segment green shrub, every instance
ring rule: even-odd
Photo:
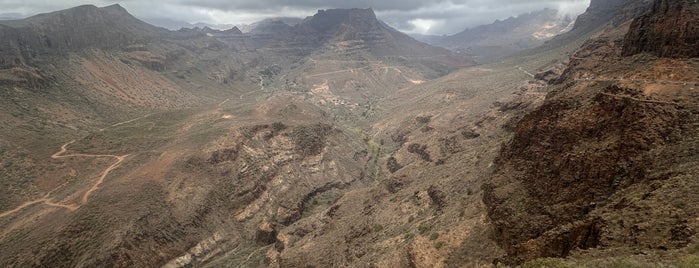
[[[690,255],[680,259],[678,265],[679,268],[694,268],[699,267],[699,256],[695,255]]]
[[[440,249],[444,244],[444,243],[440,241],[441,242],[437,242],[435,245],[436,250],[437,249]]]
[[[374,232],[378,232],[382,231],[384,227],[380,224],[376,224],[374,227]]]
[[[421,224],[418,228],[419,233],[422,235],[424,234],[430,229],[429,226],[425,225],[426,224]]]

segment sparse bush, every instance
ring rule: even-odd
[[[407,142],[408,138],[407,137],[408,133],[404,132],[399,132],[391,135],[391,140],[396,143],[402,146],[403,144]]]
[[[280,122],[276,122],[271,125],[271,127],[273,132],[277,133],[281,131],[286,129],[287,127],[286,125]]]
[[[446,195],[434,185],[431,185],[428,189],[427,191],[430,198],[434,203],[437,207],[438,210],[440,210],[446,206],[447,204],[446,199]]]
[[[398,163],[397,159],[393,156],[391,156],[387,161],[387,169],[388,169],[390,173],[394,173],[403,167]]]
[[[440,241],[441,242],[437,242],[435,245],[435,248],[437,249],[441,249],[439,248],[443,247],[444,243]]]
[[[416,122],[422,124],[426,124],[430,123],[432,116],[428,115],[424,115],[422,116],[417,116],[415,119]]]
[[[431,234],[429,238],[431,240],[435,240],[439,238],[439,234],[435,232]]]
[[[449,155],[457,153],[463,150],[462,146],[458,143],[457,137],[453,136],[452,137],[446,138],[440,138],[439,142],[442,155]]]
[[[384,227],[380,224],[376,224],[374,227],[374,232],[378,232],[382,231]]]
[[[419,233],[422,235],[426,233],[430,228],[429,226],[423,223],[424,224],[421,224],[418,228]]]
[[[480,137],[480,134],[477,133],[473,131],[467,130],[465,130],[461,132],[462,136],[467,139],[474,139]]]

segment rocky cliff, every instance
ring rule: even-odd
[[[691,0],[656,0],[653,4],[652,9],[649,13],[634,20],[627,35],[624,40],[623,54],[627,56],[643,52],[648,52],[661,57],[688,58],[699,56],[699,12],[699,2]]]
[[[622,42],[628,28],[621,26],[609,30],[588,42],[573,56],[561,82],[549,95],[542,106],[522,119],[517,125],[514,136],[502,149],[494,178],[486,185],[484,200],[496,228],[495,238],[508,253],[508,261],[516,263],[541,257],[564,257],[574,252],[612,249],[620,255],[636,253],[643,250],[664,252],[684,247],[696,240],[698,207],[690,205],[699,201],[699,185],[695,179],[699,172],[695,165],[697,160],[699,102],[692,86],[698,84],[696,62],[689,60],[656,59],[641,56],[622,58]],[[683,66],[678,69],[669,66]]]

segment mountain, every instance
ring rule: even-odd
[[[328,19],[338,14],[338,22],[325,28],[310,20],[264,42],[257,42],[258,34],[242,34],[234,28],[225,32],[203,27],[173,32],[144,23],[116,5],[107,7],[82,6],[19,20],[1,22],[3,63],[0,67],[0,157],[3,165],[0,192],[1,266],[99,266],[102,262],[123,266],[154,266],[218,262],[233,266],[260,260],[271,239],[268,230],[275,232],[308,216],[318,199],[329,198],[350,188],[367,185],[383,154],[367,134],[370,123],[378,114],[380,98],[456,69],[452,62],[430,57],[441,55],[451,60],[451,52],[417,42],[379,22],[370,10],[357,18],[354,11],[328,11],[315,19]],[[352,53],[346,50],[346,44],[366,42]],[[188,252],[201,241],[212,240],[199,251]]]
[[[479,62],[486,62],[510,55],[516,52],[542,45],[546,41],[555,36],[569,31],[573,25],[574,19],[560,14],[554,9],[544,9],[539,11],[523,14],[502,21],[498,20],[491,24],[468,29],[453,35],[440,37],[430,37],[427,42],[453,50],[475,56]]]
[[[695,11],[693,2],[645,1],[595,1],[572,29],[535,48],[520,51],[491,64],[479,64],[445,49],[418,42],[380,22],[371,9],[325,9],[294,25],[272,22],[255,33],[233,28],[223,31],[206,27],[171,31],[143,23],[116,6],[102,8],[83,6],[27,19],[1,22],[0,50],[8,61],[0,67],[0,228],[0,267],[502,267],[521,265],[525,267],[694,267],[697,262],[698,205],[697,165],[699,65],[691,53],[693,26]]]
[[[291,41],[298,44],[315,46],[319,45],[326,46],[326,50],[335,53],[340,53],[351,57],[358,53],[367,52],[380,59],[390,59],[399,61],[406,58],[423,61],[425,65],[436,66],[441,65],[442,74],[452,68],[469,64],[466,60],[445,49],[422,43],[394,29],[377,19],[372,9],[339,9],[335,10],[321,10],[312,17],[307,18],[295,27],[289,37]]]
[[[22,14],[18,13],[0,13],[0,20],[14,20],[23,18]]]
[[[693,178],[699,174],[694,164],[698,155],[691,150],[697,146],[697,97],[692,92],[698,83],[696,61],[690,59],[698,40],[681,38],[697,34],[694,27],[677,27],[675,23],[691,26],[697,15],[696,4],[691,1],[655,1],[651,4],[638,1],[631,5],[649,5],[635,7],[618,2],[594,1],[576,26],[590,28],[601,17],[609,18],[603,32],[585,43],[571,58],[566,70],[553,86],[544,103],[517,123],[512,140],[505,143],[498,159],[492,181],[485,186],[484,201],[494,225],[496,239],[507,253],[506,262],[519,263],[545,257],[564,257],[575,255],[584,262],[602,254],[596,262],[605,267],[615,258],[631,263],[656,261],[664,254],[681,254],[686,247],[692,247],[699,211],[696,206],[685,205],[699,200],[695,193],[699,186]],[[628,17],[628,10],[651,10],[647,14],[634,19]],[[645,40],[660,40],[674,44],[675,50]],[[681,70],[668,69],[669,66],[687,66]]]
[[[183,21],[174,20],[169,18],[144,18],[143,21],[153,25],[175,31],[184,28],[202,28],[206,27],[214,29],[218,29],[220,30],[233,28],[235,25],[225,24],[220,24],[216,25],[207,23],[191,23]]]
[[[247,25],[242,25],[238,27],[245,33],[249,33],[253,32],[260,33],[272,33],[277,32],[277,29],[283,29],[287,27],[291,27],[295,26],[303,20],[301,18],[282,17],[278,18],[270,18],[266,19]]]
[[[145,23],[132,16],[118,4],[102,8],[98,8],[94,6],[81,6],[67,10],[33,16],[26,19],[0,22],[0,30],[5,38],[0,43],[0,65],[4,68],[25,64],[29,66],[31,61],[44,57],[48,54],[64,53],[90,47],[106,49],[124,48],[130,45],[142,44],[149,41],[162,32],[160,29]]]

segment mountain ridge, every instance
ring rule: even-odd
[[[504,20],[497,20],[490,24],[473,27],[452,35],[440,36],[425,36],[420,38],[428,43],[444,47],[468,55],[476,57],[480,63],[490,62],[510,55],[520,51],[536,47],[555,36],[570,30],[575,20],[567,16],[562,15],[556,10],[548,8],[511,17]]]

